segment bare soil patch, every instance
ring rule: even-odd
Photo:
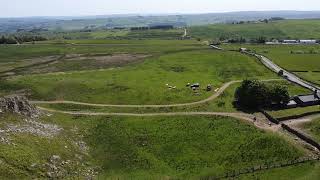
[[[82,61],[84,60],[95,61],[95,63],[98,63],[104,65],[114,65],[119,66],[138,61],[144,58],[148,57],[148,55],[140,54],[113,54],[115,55],[107,54],[103,54],[85,55],[77,54],[73,54],[71,55],[67,55],[65,59],[67,61]]]
[[[69,54],[56,61],[29,69],[29,72],[34,73],[47,73],[56,72],[79,71],[88,70],[105,69],[115,67],[120,67],[131,64],[142,62],[145,58],[150,57],[150,55],[142,54]]]

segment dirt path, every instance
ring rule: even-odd
[[[207,116],[217,116],[230,117],[246,121],[247,122],[251,123],[260,129],[271,131],[276,131],[274,130],[279,128],[274,125],[270,126],[267,122],[262,120],[263,119],[258,119],[254,122],[254,115],[245,113],[237,113],[217,112],[182,112],[162,113],[146,113],[142,114],[134,113],[113,113],[93,112],[83,112],[65,111],[50,109],[48,108],[38,107],[40,110],[49,112],[54,113],[59,113],[72,115],[76,115],[97,116],[125,116],[144,117],[165,116],[196,116],[200,115]]]
[[[299,125],[309,122],[314,121],[312,120],[318,119],[320,118],[320,114],[315,114],[317,115],[313,115],[302,117],[303,118],[293,119],[287,120],[282,122],[282,123],[295,127],[299,127]]]
[[[242,81],[237,80],[236,81],[232,81],[225,83],[222,87],[218,89],[219,90],[206,99],[200,101],[188,103],[175,104],[163,105],[122,105],[102,104],[98,104],[81,102],[71,101],[31,101],[32,104],[66,104],[83,105],[87,106],[104,107],[113,107],[132,108],[144,108],[149,107],[153,108],[168,107],[175,107],[188,106],[202,104],[213,100],[220,96],[227,88],[233,84],[241,82]],[[281,79],[270,79],[268,80],[261,80],[265,82],[274,81],[284,81]]]

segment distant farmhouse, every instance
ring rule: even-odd
[[[313,45],[318,43],[318,41],[316,40],[281,40],[283,41],[278,40],[274,40],[270,42],[268,42],[264,43],[268,45],[281,44],[298,44]]]

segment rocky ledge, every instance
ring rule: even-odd
[[[0,113],[3,112],[8,112],[15,113],[29,117],[34,118],[38,117],[40,114],[40,112],[34,105],[30,104],[30,103],[26,97],[22,96],[5,96],[7,97],[0,98]]]

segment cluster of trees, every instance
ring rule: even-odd
[[[220,36],[219,41],[227,41],[229,43],[248,43],[246,42],[254,43],[258,43],[263,44],[269,40],[267,38],[263,36],[258,36],[260,37],[249,39],[247,39],[243,37],[233,38],[221,37]]]
[[[142,30],[157,29],[162,29],[166,30],[170,29],[174,29],[174,26],[172,25],[152,25],[152,26],[136,27],[132,27],[129,29],[133,31],[136,30],[134,31],[138,30]]]
[[[232,24],[247,24],[262,23],[269,23],[270,21],[274,21],[285,20],[285,18],[279,17],[273,17],[269,19],[260,19],[256,21],[240,21],[232,22]]]
[[[288,90],[286,86],[276,85],[269,86],[257,80],[244,80],[241,84],[241,86],[237,88],[235,93],[235,97],[237,104],[243,107],[251,109],[266,108],[267,108],[271,107],[275,105],[279,106],[286,105],[290,100],[290,96],[288,92]]]
[[[17,44],[17,40],[13,37],[8,37],[2,36],[0,39],[0,44]]]
[[[17,44],[25,42],[44,41],[48,39],[46,38],[41,36],[37,36],[31,35],[33,36],[27,35],[21,35],[19,36],[1,36],[0,40],[0,44]]]

